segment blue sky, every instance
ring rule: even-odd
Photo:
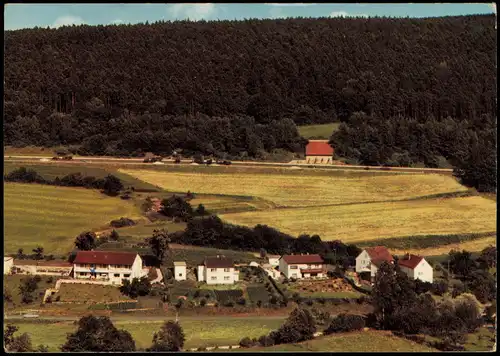
[[[97,25],[99,24],[153,22],[160,20],[171,20],[182,19],[201,20],[259,18],[284,18],[289,17],[362,16],[425,17],[487,13],[496,13],[495,3],[435,4],[329,4],[271,3],[249,4],[214,3],[184,4],[177,4],[7,4],[4,9],[4,30],[10,30],[35,27],[51,27],[56,28],[64,25],[79,24]]]

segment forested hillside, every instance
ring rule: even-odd
[[[112,154],[145,150],[166,152],[178,146],[203,152],[241,154],[244,150],[250,156],[277,148],[299,150],[304,145],[290,121],[282,121],[273,125],[289,126],[286,137],[268,127],[274,120],[291,119],[297,124],[326,123],[336,121],[347,122],[334,142],[342,147],[340,152],[367,163],[385,163],[385,155],[366,158],[364,152],[368,136],[386,135],[385,142],[392,142],[395,134],[404,135],[396,128],[402,119],[425,125],[428,121],[441,122],[448,117],[458,127],[480,132],[484,121],[491,127],[496,110],[496,33],[493,14],[425,19],[362,18],[340,18],[157,23],[153,24],[63,27],[59,29],[31,29],[5,32],[5,139],[7,144],[80,144],[85,138],[100,142],[98,151],[106,150]],[[363,120],[349,120],[353,113],[362,111],[378,122],[365,127],[360,143],[350,141],[347,127],[358,135]],[[450,130],[449,134],[454,145],[467,145],[463,140],[453,141],[457,131]],[[419,135],[428,135],[428,129],[416,129]],[[191,123],[187,123],[186,115],[193,116]]]

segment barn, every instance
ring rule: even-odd
[[[312,164],[332,164],[333,159],[334,149],[329,145],[328,140],[310,140],[306,146],[306,162]]]

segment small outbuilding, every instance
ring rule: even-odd
[[[179,281],[186,280],[187,276],[187,269],[186,262],[182,261],[175,261],[174,264],[174,276],[175,280]]]
[[[306,162],[310,164],[332,164],[333,162],[334,149],[330,145],[327,140],[310,140],[306,146],[306,150],[305,154],[306,158]]]
[[[11,272],[13,265],[13,261],[14,261],[13,257],[4,257],[4,275],[9,274],[11,274]]]

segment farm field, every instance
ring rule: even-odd
[[[334,131],[338,130],[340,123],[328,123],[330,124],[309,125],[299,126],[297,127],[300,135],[307,139],[329,139]]]
[[[250,320],[227,318],[219,320],[185,320],[180,319],[180,323],[186,336],[185,348],[193,348],[198,347],[232,345],[238,344],[241,339],[246,336],[257,338],[278,328],[283,322],[285,317],[281,318],[260,320],[256,319]],[[44,344],[48,346],[50,351],[59,351],[59,347],[65,342],[67,333],[74,332],[76,329],[72,322],[47,323],[13,322],[11,323],[19,327],[19,333],[28,332],[31,336],[33,345]],[[115,321],[114,324],[118,329],[123,329],[130,332],[136,343],[136,348],[145,348],[150,346],[153,338],[153,333],[159,330],[163,322],[155,321],[139,322],[141,321]]]
[[[221,218],[231,223],[253,227],[257,224],[266,223],[284,232],[297,236],[302,233],[319,234],[323,240],[334,240],[338,239],[346,243],[355,243],[388,237],[410,235],[443,234],[496,231],[496,202],[479,197],[465,197],[461,198],[391,202],[324,207],[314,209],[304,208],[275,210],[229,214],[222,215]]]
[[[466,188],[461,185],[452,177],[434,174],[418,175],[364,176],[356,175],[350,176],[323,175],[319,176],[304,174],[270,173],[266,174],[260,173],[226,173],[212,174],[208,172],[183,172],[171,171],[118,169],[119,171],[164,189],[171,192],[185,192],[189,190],[194,193],[235,195],[240,196],[252,196],[273,202],[278,207],[302,207],[324,205],[347,204],[416,198],[436,194],[466,191]],[[203,203],[201,196],[198,202]]]
[[[48,254],[64,254],[72,250],[75,237],[83,231],[101,227],[107,225],[111,220],[123,217],[128,217],[132,218],[140,216],[140,212],[130,203],[117,198],[108,197],[91,189],[48,186],[35,184],[4,183],[4,253],[15,253],[20,247],[29,252],[38,246],[43,247]]]
[[[346,333],[321,337],[308,341],[296,344],[286,344],[267,347],[259,347],[247,349],[236,349],[231,351],[262,352],[278,352],[282,351],[295,352],[315,352],[319,351],[338,352],[432,352],[436,350],[420,344],[401,338],[391,335],[390,332],[372,331],[368,331]]]
[[[424,256],[447,255],[452,249],[457,250],[466,250],[470,252],[474,251],[478,252],[489,246],[496,246],[496,237],[488,237],[470,241],[466,241],[454,244],[450,244],[428,248],[418,249],[420,248],[398,249],[391,249],[391,253],[398,255],[403,255],[406,253],[410,253],[419,255]]]

